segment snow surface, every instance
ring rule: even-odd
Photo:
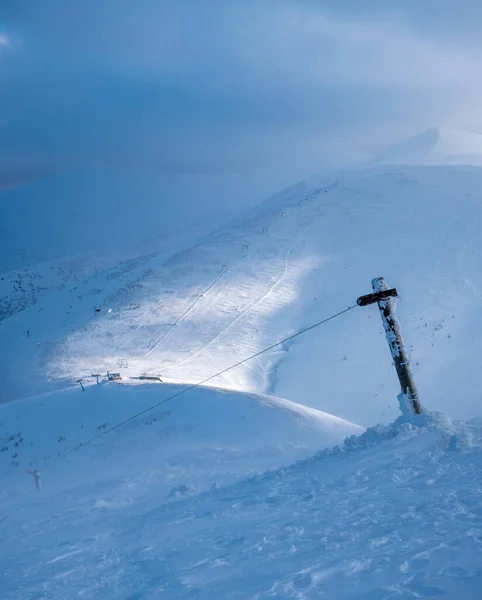
[[[357,297],[371,291],[371,278],[382,275],[400,291],[399,315],[423,404],[462,419],[481,414],[477,374],[481,350],[482,252],[482,170],[470,167],[376,167],[325,174],[280,193],[234,223],[193,245],[188,240],[181,251],[142,254],[62,289],[45,291],[35,305],[0,322],[0,367],[4,402],[61,388],[93,373],[121,370],[124,375],[161,374],[168,382],[195,383],[298,331],[355,303]],[[363,426],[394,420],[397,414],[398,385],[376,306],[357,309],[212,381],[212,385],[242,391],[269,393],[320,409]],[[11,291],[12,303],[18,293]]]
[[[384,600],[432,597],[478,600],[482,583],[482,425],[477,373],[481,351],[482,251],[482,170],[453,163],[476,163],[477,142],[431,130],[393,151],[389,162],[418,163],[411,166],[382,165],[325,173],[285,190],[211,235],[188,227],[174,240],[158,237],[159,215],[153,216],[151,234],[135,221],[129,229],[130,209],[98,224],[83,238],[60,209],[55,222],[36,227],[34,210],[23,223],[16,210],[33,204],[30,189],[16,207],[9,196],[0,209],[8,228],[0,286],[0,507],[2,599],[48,599],[269,598]],[[428,412],[416,418],[398,417],[398,386],[376,306],[355,309],[210,381],[214,387],[178,392],[355,303],[378,275],[400,290],[399,315],[424,407],[449,414]],[[93,374],[120,370],[124,380],[96,385]],[[144,374],[161,375],[164,383],[143,384],[130,378]],[[42,488],[38,493],[28,470],[40,470]],[[110,196],[103,209],[123,205]],[[117,251],[104,256],[103,243]],[[62,193],[49,204],[61,207]]]
[[[317,438],[322,448],[326,429],[334,424],[314,412],[296,415],[297,409],[233,393],[224,396],[219,392],[201,389],[190,399],[186,395],[169,416],[159,409],[153,422],[144,417],[65,458],[55,457],[53,447],[62,448],[77,438],[81,420],[89,423],[89,433],[103,412],[121,415],[128,401],[143,404],[158,393],[158,386],[128,386],[112,384],[98,386],[89,394],[74,390],[38,400],[13,403],[0,407],[3,422],[7,411],[18,411],[18,428],[23,439],[18,453],[26,458],[49,451],[41,492],[36,492],[30,476],[23,473],[25,488],[21,493],[11,474],[5,481],[0,499],[3,551],[0,562],[3,578],[2,595],[8,600],[85,598],[153,599],[158,598],[234,599],[291,598],[343,600],[390,600],[400,598],[479,599],[482,580],[482,533],[481,422],[455,425],[446,419],[427,416],[411,424],[400,420],[390,426],[372,428],[360,436],[350,436],[344,444],[287,467],[253,474],[256,469],[296,455],[300,448],[287,446],[286,440],[305,441],[303,455]],[[53,442],[52,434],[64,433],[65,441]],[[336,435],[350,426],[337,423]],[[71,408],[71,419],[63,418]]]
[[[316,449],[340,443],[347,435],[364,432],[360,427],[327,414],[274,396],[249,395],[204,387],[191,390],[169,401],[170,397],[187,388],[160,383],[120,382],[104,382],[83,392],[79,386],[10,403],[0,406],[0,470],[2,477],[1,495],[5,500],[12,493],[32,492],[23,475],[24,469],[38,469],[48,489],[89,481],[104,480],[120,472],[126,475],[148,465],[159,470],[167,469],[164,475],[172,482],[181,474],[185,480],[184,467],[189,468],[189,481],[199,479],[205,482],[210,468],[216,476],[246,475],[309,455]],[[106,433],[86,446],[85,441],[104,433],[114,425],[156,404],[160,405],[110,433]]]

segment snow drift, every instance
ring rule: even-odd
[[[480,421],[465,425],[424,418],[413,424],[401,420],[389,426],[370,429],[360,437],[352,436],[341,446],[292,465],[243,478],[242,470],[227,450],[237,445],[243,467],[259,464],[260,450],[284,432],[286,441],[294,432],[293,426],[279,428],[281,411],[261,408],[254,398],[238,414],[248,417],[243,425],[253,424],[257,435],[238,431],[239,419],[217,423],[234,425],[227,430],[211,427],[208,420],[216,413],[203,414],[209,437],[209,453],[198,430],[193,430],[196,455],[161,455],[152,442],[156,439],[162,448],[167,428],[160,419],[151,425],[137,423],[134,430],[112,432],[108,447],[83,448],[70,468],[92,473],[89,482],[71,478],[60,486],[48,476],[39,494],[26,474],[24,485],[30,489],[30,498],[12,498],[11,485],[0,498],[3,541],[8,550],[0,558],[5,597],[26,600],[43,594],[54,600],[79,596],[88,600],[103,597],[151,599],[272,598],[327,598],[341,600],[386,600],[433,597],[478,600],[482,581],[480,520],[482,513],[480,462],[482,458],[482,431]],[[108,389],[122,405],[122,395],[142,400],[136,390],[113,386]],[[117,470],[105,469],[107,452],[120,461]],[[234,395],[219,402],[211,398],[218,407],[239,400]],[[176,423],[190,421],[182,407]],[[64,393],[63,402],[81,402],[81,391],[77,400]],[[205,407],[208,391],[202,391],[201,413]],[[101,402],[107,387],[92,395]],[[267,420],[257,421],[265,409],[271,413]],[[94,407],[89,399],[83,415]],[[100,463],[103,476],[95,476]],[[226,465],[234,470],[226,478]],[[76,433],[74,426],[65,437]],[[13,403],[0,409],[11,410]]]
[[[24,473],[25,469],[38,470],[48,490],[77,485],[85,481],[109,480],[120,476],[125,477],[152,469],[171,486],[215,482],[264,470],[307,456],[315,450],[341,442],[347,435],[363,432],[362,428],[322,412],[275,397],[243,394],[208,388],[197,388],[170,400],[171,396],[183,391],[186,387],[161,384],[104,383],[87,387],[84,393],[79,387],[0,406],[0,471],[2,475],[1,495],[6,500],[14,490],[23,494],[31,492],[32,483]],[[110,433],[105,432],[139,412],[144,413]],[[148,412],[142,412],[157,404],[161,404]]]

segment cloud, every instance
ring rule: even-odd
[[[195,0],[164,1],[92,0],[77,3],[52,1],[6,2],[6,26],[23,38],[22,48],[0,64],[2,119],[0,154],[47,168],[114,166],[151,169],[166,172],[246,172],[281,169],[293,179],[328,163],[362,157],[398,136],[409,135],[433,123],[476,128],[482,127],[479,111],[482,45],[461,38],[462,17],[458,15],[452,28],[448,3],[409,1],[395,12],[380,0],[338,2],[245,0],[199,2]],[[477,15],[478,3],[466,3],[468,17]]]

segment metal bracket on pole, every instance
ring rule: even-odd
[[[398,297],[398,294],[396,288],[391,288],[393,289],[389,289],[362,296],[357,299],[357,306],[366,306],[387,298],[392,297]]]

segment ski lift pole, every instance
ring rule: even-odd
[[[422,408],[419,399],[418,391],[416,387],[401,333],[401,328],[395,313],[395,308],[392,298],[398,297],[396,288],[389,289],[383,277],[372,279],[372,286],[374,293],[358,298],[357,303],[360,306],[365,306],[376,302],[379,308],[386,337],[397,373],[400,384],[402,396],[402,400],[406,398],[411,411],[416,414],[422,414]],[[403,407],[401,403],[402,413]]]

